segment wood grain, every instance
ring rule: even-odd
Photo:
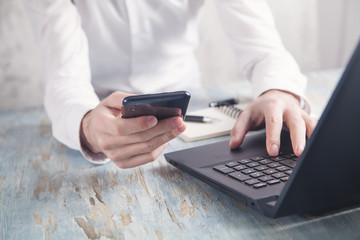
[[[50,124],[42,107],[19,110],[0,111],[0,239],[217,239],[360,239],[360,217],[359,208],[352,209],[323,216],[293,216],[277,219],[267,218],[194,178],[167,164],[163,156],[152,163],[133,169],[121,170],[112,163],[98,166],[88,163],[79,152],[69,149],[58,142],[51,135]],[[178,139],[171,141],[166,152],[227,139],[223,137],[194,143],[186,143]],[[224,94],[220,88],[209,88],[204,96],[215,99],[214,94]],[[316,98],[322,99],[329,96],[330,87],[324,94],[320,91]]]

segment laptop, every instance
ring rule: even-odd
[[[265,142],[265,130],[259,131],[247,135],[242,145],[237,150],[230,150],[228,141],[224,141],[169,153],[165,154],[165,159],[174,166],[238,200],[247,206],[254,209],[271,218],[275,218],[295,214],[321,214],[328,211],[352,207],[360,202],[360,43],[359,43],[332,95],[320,119],[301,156],[297,158],[292,152],[289,134],[284,130],[281,135],[281,145],[279,157],[271,157],[266,153]]]

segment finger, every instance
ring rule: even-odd
[[[107,107],[119,109],[121,109],[123,100],[126,97],[132,95],[130,94],[118,91],[111,93],[107,98],[106,97],[103,101],[103,104]]]
[[[181,117],[174,117],[165,119],[159,121],[157,125],[145,131],[139,132],[137,132],[126,137],[126,141],[130,143],[133,143],[147,141],[155,137],[163,134],[172,132],[177,134],[176,136],[178,135],[186,129],[186,125]]]
[[[121,155],[125,158],[130,157],[136,153],[143,153],[147,151],[151,151],[161,145],[173,139],[186,130],[186,126],[180,117],[175,117],[171,119],[162,120],[157,126],[150,129],[149,130],[126,136],[114,136],[106,139],[102,147],[107,150],[111,150],[119,148],[122,148]]]
[[[279,154],[280,144],[280,137],[282,129],[283,123],[283,109],[276,105],[273,105],[273,108],[271,109],[266,110],[264,114],[265,116],[266,138],[266,147],[268,152],[270,156],[276,156]]]
[[[292,145],[293,151],[297,156],[300,156],[304,149],[306,142],[306,127],[304,119],[300,115],[293,111],[287,111],[284,115],[284,121],[285,121],[288,128],[289,128],[291,141]]]
[[[103,127],[105,133],[111,136],[124,136],[133,134],[144,131],[153,127],[158,123],[156,117],[152,116],[144,116],[133,118],[112,118],[108,116],[103,121],[103,125],[107,127]]]
[[[310,138],[318,122],[318,121],[310,116],[306,113],[304,114],[303,115],[303,119],[305,120],[306,130],[306,135],[309,139]]]
[[[140,131],[127,135],[110,135],[105,138],[103,142],[103,149],[109,150],[122,147],[123,145],[127,145],[135,143],[144,142],[148,141],[153,138],[160,135],[173,131],[178,135],[183,132],[187,128],[183,121],[180,117],[174,117],[167,119],[161,120],[157,125],[151,128],[145,129],[144,131]]]
[[[153,161],[157,159],[163,151],[166,148],[167,144],[164,144],[162,145],[153,151],[148,153],[140,154],[126,160],[116,161],[113,162],[118,166],[118,167],[123,169],[136,167]]]
[[[142,154],[154,151],[156,149],[160,146],[168,142],[176,137],[183,132],[186,128],[185,124],[184,123],[183,127],[174,129],[157,136],[147,141],[143,141],[132,144],[129,144],[121,146],[113,149],[116,151],[112,151],[110,152],[108,157],[114,160],[125,159],[130,158],[136,155]]]
[[[123,103],[124,98],[131,95],[131,94],[126,93],[117,91],[113,93],[103,100],[101,104],[115,117],[120,117],[121,115],[122,101]]]
[[[241,113],[236,122],[234,126],[231,131],[230,136],[231,136],[230,140],[229,145],[231,149],[234,149],[240,146],[242,143],[246,134],[249,130],[250,126],[250,111],[246,111],[245,109],[245,111]]]

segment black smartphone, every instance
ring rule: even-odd
[[[178,91],[174,92],[168,92],[153,94],[136,95],[127,97],[123,100],[122,113],[122,118],[130,118],[142,116],[151,115],[156,116],[158,120],[175,116],[181,116],[185,117],[189,101],[191,96],[189,92],[185,91]]]

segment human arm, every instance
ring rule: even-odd
[[[92,86],[88,53],[88,42],[81,25],[81,20],[74,5],[69,1],[56,0],[39,2],[28,0],[24,0],[28,14],[33,23],[37,37],[43,50],[45,60],[46,78],[45,108],[52,123],[53,135],[61,142],[73,149],[80,150],[87,159],[94,163],[103,163],[112,160],[120,167],[124,168],[136,166],[155,159],[166,146],[166,142],[179,134],[185,127],[181,119],[177,118],[164,120],[159,122],[153,117],[144,117],[133,119],[122,119],[120,112],[122,100],[126,94],[117,92],[100,102]]]
[[[91,81],[88,47],[87,39],[81,25],[81,19],[75,6],[69,1],[56,0],[52,1],[43,1],[23,0],[27,12],[30,20],[34,28],[35,35],[41,49],[44,61],[45,76],[46,84],[44,102],[45,108],[52,124],[52,130],[54,137],[64,144],[71,148],[82,151],[79,136],[79,131],[82,118],[88,111],[96,107],[100,102],[94,91]],[[106,162],[107,158],[97,159],[87,154],[87,159],[94,163],[99,163]]]
[[[46,85],[44,103],[46,111],[51,121],[53,135],[61,142],[69,147],[77,150],[81,150],[79,130],[83,116],[90,110],[95,108],[100,102],[94,91],[91,81],[90,67],[88,53],[88,43],[84,31],[82,30],[80,17],[74,5],[69,1],[58,0],[46,1],[23,0],[26,10],[34,28],[36,37],[43,55],[45,72]],[[109,160],[105,158],[94,158],[90,155],[84,154],[88,160],[94,163],[103,163]]]
[[[218,9],[223,28],[228,37],[229,42],[236,55],[240,70],[251,80],[253,87],[254,102],[241,114],[231,134],[230,148],[234,148],[240,145],[247,131],[266,126],[267,136],[267,149],[269,154],[273,155],[277,155],[280,144],[280,131],[284,122],[290,131],[294,151],[297,155],[301,155],[301,150],[305,144],[305,132],[309,136],[317,122],[309,117],[310,107],[304,96],[306,84],[306,78],[301,74],[298,66],[293,57],[287,52],[282,43],[279,35],[275,27],[275,23],[270,10],[265,0],[217,0]]]
[[[27,10],[35,28],[36,35],[39,40],[45,56],[46,81],[45,108],[52,122],[53,134],[58,140],[71,148],[81,151],[85,158],[94,163],[103,163],[111,159],[120,167],[125,168],[137,166],[155,159],[165,147],[167,142],[185,130],[185,126],[179,117],[156,122],[154,117],[145,117],[130,119],[122,119],[120,114],[121,104],[125,93],[116,92],[100,102],[94,91],[91,79],[87,38],[81,26],[81,20],[76,8],[70,1],[55,0],[38,2],[29,0],[24,0]],[[153,119],[149,126],[147,118]]]

